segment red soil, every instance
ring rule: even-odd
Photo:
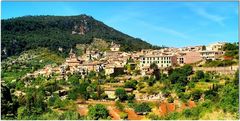
[[[109,105],[107,109],[109,110],[109,114],[112,118],[112,120],[120,120],[121,119],[119,113],[121,112],[119,110],[115,109],[110,106]]]
[[[196,106],[195,102],[193,101],[189,101],[189,108],[192,108]]]
[[[128,120],[141,120],[142,118],[142,116],[137,115],[134,110],[130,109],[125,109],[125,112],[128,113]]]

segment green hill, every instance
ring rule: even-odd
[[[1,28],[2,30],[2,41],[1,45],[2,49],[1,51],[2,55],[2,60],[9,56],[16,55],[20,54],[23,51],[40,47],[48,47],[49,49],[59,53],[58,49],[63,47],[63,52],[60,53],[66,56],[70,49],[71,48],[75,48],[75,44],[88,44],[92,42],[94,38],[99,38],[109,42],[113,41],[114,42],[121,45],[121,50],[126,51],[131,51],[138,50],[146,48],[152,48],[152,45],[138,38],[134,38],[104,24],[104,23],[94,19],[93,17],[85,15],[80,15],[76,16],[27,16],[9,19],[1,20],[2,24]]]

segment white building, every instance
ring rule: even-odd
[[[114,51],[119,51],[120,49],[120,45],[116,44],[112,42],[111,45],[110,50],[116,52]]]
[[[207,51],[202,51],[200,52],[202,59],[207,60],[215,60],[222,56],[224,53],[223,51],[215,51],[205,50]]]
[[[206,50],[211,51],[222,51],[224,46],[226,43],[224,42],[216,42],[218,43],[208,44],[210,45],[206,46]]]
[[[140,57],[140,66],[141,68],[146,67],[151,67],[149,66],[153,63],[156,63],[157,64],[159,68],[164,68],[173,66],[177,63],[177,59],[176,56],[172,55],[144,55]]]

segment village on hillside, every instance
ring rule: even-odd
[[[120,52],[120,45],[116,44],[112,42],[109,51],[102,52],[97,50],[88,50],[86,47],[83,56],[78,56],[74,53],[72,49],[69,53],[69,56],[63,64],[57,67],[52,67],[51,65],[47,65],[46,67],[31,74],[27,74],[27,76],[36,76],[41,75],[48,76],[54,73],[59,74],[63,77],[69,73],[72,74],[77,73],[83,76],[87,74],[92,71],[98,72],[104,69],[105,75],[121,74],[127,72],[125,65],[128,64],[133,68],[133,67],[137,69],[139,75],[143,76],[151,74],[153,70],[150,67],[151,64],[154,63],[158,66],[159,69],[163,70],[163,72],[167,74],[167,72],[170,68],[174,68],[183,66],[186,64],[195,64],[197,68],[202,66],[206,61],[221,60],[232,60],[232,57],[224,56],[223,48],[225,43],[223,42],[214,43],[207,46],[192,46],[180,48],[165,48],[157,50],[147,49],[136,52]],[[226,71],[221,73],[231,72],[231,70],[236,71],[236,68],[232,67]]]

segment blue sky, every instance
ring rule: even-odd
[[[208,44],[220,41],[233,42],[238,42],[238,2],[2,2],[2,19],[4,19],[28,15],[72,15],[87,14],[122,32],[134,37],[140,38],[154,45],[163,45],[173,47],[180,47],[192,45],[199,45]]]

